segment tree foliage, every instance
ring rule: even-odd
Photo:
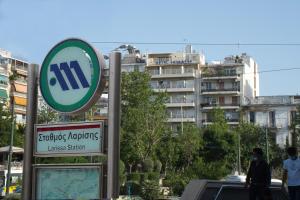
[[[0,147],[6,146],[10,145],[10,140],[12,124],[12,115],[6,103],[0,103],[0,119],[1,117],[0,124]],[[23,143],[25,131],[25,125],[23,124],[18,124],[14,123],[14,140],[13,144],[14,146],[23,147]]]
[[[253,149],[253,148],[258,147],[262,148],[264,152],[265,158],[267,155],[266,146],[268,143],[269,153],[270,163],[272,167],[273,168],[277,168],[281,167],[281,165],[283,157],[283,149],[278,148],[280,147],[276,144],[275,134],[269,129],[264,128],[254,124],[249,123],[241,122],[237,128],[235,130],[236,134],[240,134],[240,140],[241,160],[241,164],[242,172],[246,173],[246,172],[251,160],[251,153]],[[267,138],[266,136],[267,133]]]
[[[166,95],[163,93],[156,93],[149,87],[150,76],[149,74],[135,71],[136,72],[126,73],[122,73],[121,94],[122,105],[121,124],[121,146],[122,150],[121,155],[122,160],[126,163],[135,164],[142,163],[147,158],[154,158],[157,149],[161,140],[166,132],[166,109],[164,104],[166,100]]]
[[[216,169],[216,174],[220,173],[220,176],[215,176],[215,178],[220,178],[226,175],[232,171],[236,167],[232,164],[236,162],[236,149],[237,139],[236,134],[229,130],[229,127],[226,122],[224,111],[218,108],[213,110],[212,109],[213,123],[204,129],[203,135],[204,145],[204,149],[202,152],[202,156],[204,160],[210,168],[214,168]],[[221,172],[217,172],[219,170]],[[223,167],[220,166],[225,166]]]
[[[41,102],[38,108],[37,114],[38,118],[38,123],[41,124],[46,123],[46,124],[57,121],[58,117],[58,113],[49,107],[46,103],[42,102]]]

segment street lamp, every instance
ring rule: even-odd
[[[267,118],[265,130],[265,134],[266,146],[266,151],[267,161],[269,164],[270,159],[269,161],[269,148],[268,135],[269,121],[269,112],[266,111],[265,113],[267,113]]]
[[[11,119],[11,135],[9,148],[8,161],[8,168],[6,184],[6,195],[10,194],[9,193],[9,189],[11,182],[11,165],[12,157],[13,149],[12,151],[13,146],[14,134],[14,127],[15,123],[14,116],[14,96],[13,92],[16,91],[13,89],[14,85],[14,81],[16,78],[16,73],[14,70],[13,73],[9,78],[10,84],[10,93],[11,111],[12,114]]]

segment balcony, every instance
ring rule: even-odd
[[[185,87],[173,87],[171,88],[153,88],[153,91],[156,92],[194,92],[195,90],[194,86],[193,88]]]
[[[3,75],[8,76],[8,71],[4,68],[1,67],[0,70],[0,74]]]
[[[24,106],[14,105],[15,112],[18,114],[26,114],[26,106]]]
[[[235,95],[239,94],[240,90],[237,88],[212,88],[210,89],[206,88],[202,88],[201,93],[204,94],[237,94]]]
[[[23,79],[18,79],[14,81],[14,82],[18,84],[27,85],[27,81]]]
[[[216,107],[218,107],[222,109],[239,109],[240,105],[239,103],[226,103],[222,104],[218,103],[212,104],[214,103],[202,103],[201,105],[203,109],[207,109],[208,110],[212,109]]]
[[[235,118],[231,119],[227,119],[227,124],[232,125],[238,125],[239,123],[239,119],[233,119]],[[209,125],[213,124],[213,120],[211,119],[203,119],[202,122],[203,125]]]
[[[196,77],[196,74],[194,69],[184,70],[184,72],[183,73],[181,69],[166,69],[162,70],[162,74],[161,72],[160,74],[158,70],[152,71],[150,71],[150,73],[152,76],[151,78],[155,79],[166,78],[174,78],[183,77],[181,78],[188,77]]]
[[[193,102],[170,102],[165,104],[167,108],[168,107],[195,107],[195,103]]]
[[[1,81],[0,79],[0,87],[1,89],[5,89],[5,91],[8,87],[8,83],[4,81]]]
[[[167,118],[167,122],[174,123],[189,122],[196,122],[196,121],[195,117],[185,117],[181,118],[181,115],[179,118],[179,116],[177,117],[171,117]]]
[[[24,75],[27,76],[28,72],[28,68],[21,65],[16,65],[14,68],[18,74]]]
[[[239,74],[235,73],[231,73],[227,74],[223,73],[216,73],[212,74],[202,74],[202,76],[201,76],[203,80],[211,80],[226,79],[237,79],[241,76]]]
[[[23,98],[27,98],[27,94],[25,93],[17,92],[13,92],[13,96],[22,97]]]

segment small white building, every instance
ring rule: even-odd
[[[291,132],[290,127],[295,117],[297,108],[300,104],[300,96],[261,96],[249,100],[249,101],[244,103],[243,108],[243,119],[247,122],[253,123],[263,127],[266,127],[270,129],[272,133],[276,134],[276,142],[279,146],[284,147],[288,138],[290,145],[291,143]]]

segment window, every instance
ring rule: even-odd
[[[297,111],[291,111],[291,123],[294,123],[296,121]]]
[[[224,105],[225,104],[225,100],[224,96],[220,96],[219,99],[219,105]]]
[[[249,114],[250,122],[251,123],[255,123],[255,112],[251,111]]]
[[[238,105],[238,97],[236,96],[232,96],[232,104],[234,105]]]
[[[275,115],[275,111],[270,111],[269,114],[269,123],[270,127],[275,127],[276,125]]]
[[[194,81],[192,80],[187,80],[186,83],[186,88],[194,88]]]
[[[150,85],[152,89],[156,89],[157,87],[157,81],[152,81],[151,80]]]

